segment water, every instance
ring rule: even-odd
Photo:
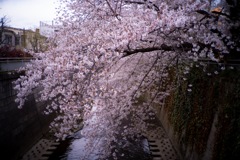
[[[55,159],[62,160],[80,160],[84,155],[84,147],[87,142],[87,139],[81,136],[80,131],[73,136],[64,141],[62,141],[60,145],[49,158],[49,160],[57,160]],[[148,143],[146,139],[142,139],[136,144],[132,143],[127,149],[124,149],[120,148],[120,151],[118,155],[118,159],[121,160],[149,160],[151,159]],[[88,155],[87,160],[98,160],[98,158],[97,154],[93,152],[91,155]],[[112,157],[108,157],[109,160],[110,160],[114,159]]]

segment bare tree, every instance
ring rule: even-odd
[[[2,37],[3,37],[3,33],[6,26],[8,25],[6,24],[10,22],[8,18],[6,17],[8,16],[3,16],[0,20],[0,45],[3,44],[4,40]]]
[[[45,43],[47,38],[43,36],[39,33],[39,30],[36,30],[36,32],[33,32],[33,33],[29,39],[29,41],[32,47],[34,53],[42,52],[46,51],[47,47]]]

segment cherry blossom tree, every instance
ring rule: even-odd
[[[153,121],[157,108],[163,104],[164,100],[175,87],[185,80],[185,76],[189,73],[192,66],[204,66],[204,59],[207,58],[220,63],[231,53],[239,54],[239,35],[233,35],[232,30],[239,28],[239,19],[231,17],[229,13],[223,8],[211,12],[211,1],[203,0],[96,0],[61,0],[62,4],[58,20],[60,28],[54,38],[55,42],[48,52],[34,54],[35,59],[24,68],[25,74],[15,82],[18,93],[16,101],[21,109],[27,98],[37,87],[39,91],[39,101],[49,101],[45,114],[57,112],[58,116],[50,127],[55,133],[56,137],[64,139],[79,129],[80,123],[84,124],[82,135],[88,138],[86,158],[94,149],[97,153],[101,153],[100,158],[106,158],[110,155],[114,158],[126,156],[119,152],[119,148],[123,148],[131,145],[130,140],[138,140],[143,136],[147,136],[151,132],[157,131],[158,127],[153,125]]]

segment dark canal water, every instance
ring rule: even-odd
[[[86,140],[85,138],[81,136],[80,131],[79,130],[73,137],[71,137],[64,141],[61,141],[60,145],[58,147],[54,152],[49,158],[49,160],[80,160],[84,155],[84,145],[86,144]],[[150,160],[152,159],[149,153],[149,148],[147,144],[147,140],[146,139],[142,139],[137,143],[139,144],[133,144],[126,149],[120,149],[120,154],[118,155],[123,155],[124,153],[124,157],[121,156],[117,156],[119,160]],[[99,159],[97,155],[93,153],[87,157],[87,160],[97,160]],[[113,160],[113,157],[108,157],[110,158],[106,158],[106,159]]]

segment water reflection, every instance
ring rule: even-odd
[[[87,142],[87,139],[81,136],[80,131],[76,133],[76,134],[65,141],[61,143],[57,150],[54,153],[49,159],[50,160],[57,160],[55,159],[62,160],[78,160],[82,159],[85,154],[84,153],[84,147]],[[119,153],[117,156],[119,160],[150,160],[151,158],[148,144],[147,139],[143,138],[138,141],[133,140],[131,144],[128,148],[124,148],[124,149],[119,145],[118,144]],[[96,153],[93,152],[92,154],[87,157],[85,157],[85,159],[90,160],[97,160],[99,159]],[[112,160],[113,158],[114,157],[109,157],[106,159]]]

